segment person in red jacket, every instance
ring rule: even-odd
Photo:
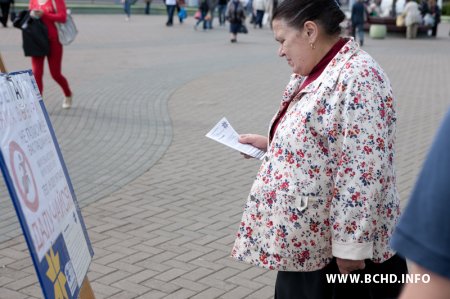
[[[65,110],[72,106],[72,92],[69,86],[67,79],[63,76],[61,71],[62,67],[63,47],[59,40],[55,22],[65,23],[67,16],[65,0],[30,0],[29,7],[32,17],[40,18],[47,28],[50,45],[50,51],[47,57],[49,67],[52,78],[61,86],[65,96],[62,106]],[[32,69],[39,89],[42,95],[43,93],[43,82],[44,64],[45,56],[34,57],[32,59]]]

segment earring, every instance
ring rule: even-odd
[[[312,43],[310,43],[310,45],[311,49],[315,49],[316,48],[314,44]]]

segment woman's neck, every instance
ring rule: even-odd
[[[38,0],[38,4],[40,5],[44,5],[48,0]]]

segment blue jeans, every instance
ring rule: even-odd
[[[220,5],[216,6],[218,7],[218,13],[219,21],[220,25],[224,25],[225,23],[225,14],[227,6],[228,5]]]
[[[131,11],[131,0],[125,0],[124,3],[124,8],[125,14],[128,16],[126,17],[130,17]]]
[[[166,25],[173,25],[173,17],[176,6],[177,5],[166,5],[166,7],[168,18]]]
[[[362,23],[358,23],[356,24],[352,24],[352,36],[356,38],[356,29],[358,32],[358,36],[360,44],[361,45],[363,44],[364,40],[364,24]]]

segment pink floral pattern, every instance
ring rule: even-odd
[[[250,192],[231,255],[238,260],[265,268],[287,271],[313,271],[323,268],[334,256],[351,259],[363,259],[370,258],[375,262],[383,262],[394,254],[388,243],[400,213],[394,166],[394,147],[396,123],[395,103],[389,81],[380,66],[351,39],[332,60],[317,80],[307,86],[298,97],[297,101],[280,121]],[[305,78],[294,74],[284,93],[278,114]]]

